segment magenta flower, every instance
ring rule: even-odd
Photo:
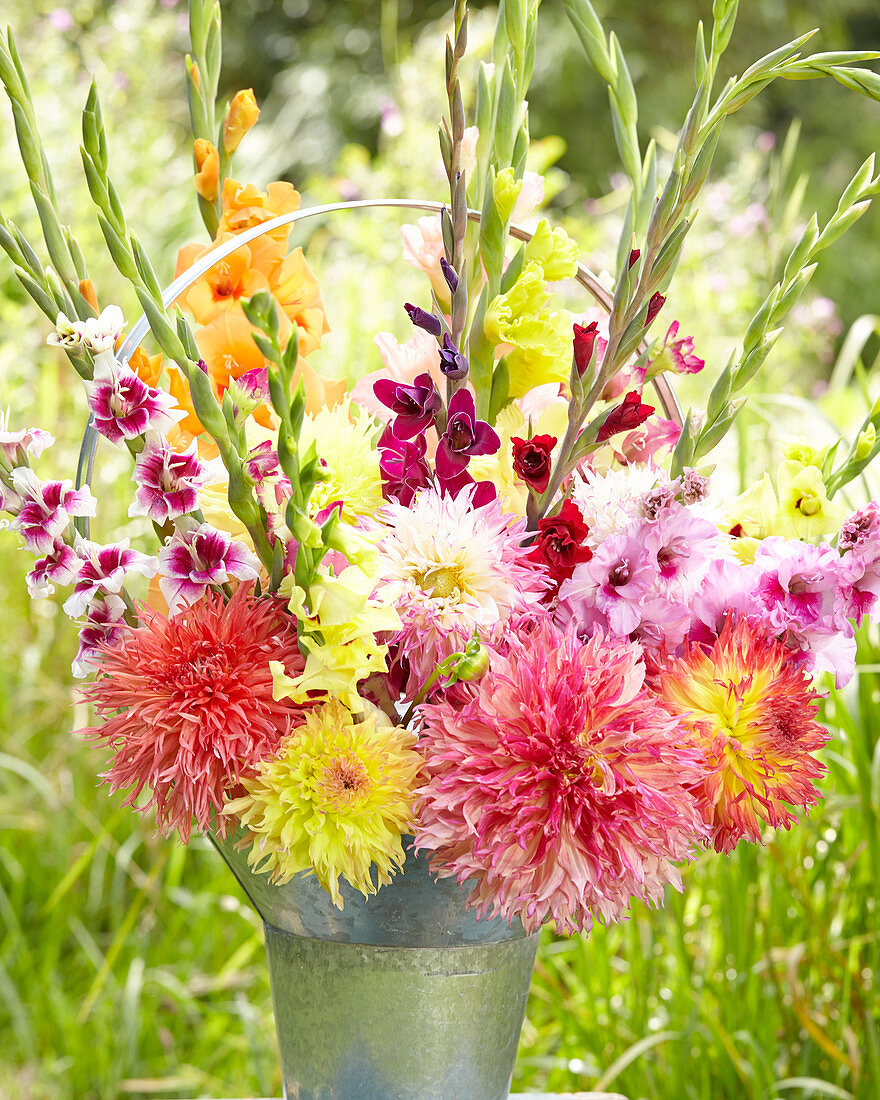
[[[427,446],[425,435],[417,435],[412,439],[402,439],[397,436],[392,425],[388,425],[379,440],[378,445],[380,471],[385,499],[397,501],[406,507],[410,505],[417,491],[428,486],[431,482],[430,470],[425,458]]]
[[[553,918],[559,931],[589,930],[594,920],[620,920],[634,897],[660,905],[665,883],[682,888],[674,861],[690,858],[708,834],[691,789],[704,778],[704,754],[679,737],[678,722],[646,689],[637,645],[607,641],[599,634],[582,643],[573,625],[564,635],[543,620],[531,631],[520,638],[511,632],[507,654],[490,653],[490,667],[464,705],[444,700],[422,707],[426,727],[419,736],[428,780],[418,792],[416,849],[431,852],[434,873],[473,885],[469,902],[481,916],[520,917],[528,933]]]
[[[65,586],[72,584],[79,572],[82,562],[72,546],[60,539],[55,542],[51,551],[44,557],[37,561],[32,571],[27,574],[26,581],[30,597],[35,598],[47,597],[55,591],[54,584]]]
[[[90,605],[85,623],[79,632],[79,650],[72,664],[73,675],[77,678],[84,678],[100,667],[100,661],[103,646],[118,644],[127,628],[124,618],[126,608],[123,600],[117,595],[111,593],[100,596]]]
[[[441,439],[436,453],[435,464],[437,475],[441,482],[452,480],[467,466],[471,456],[496,453],[500,446],[500,438],[488,423],[477,419],[473,394],[461,387],[453,396],[449,403],[446,429]]]
[[[128,538],[116,544],[103,545],[77,538],[75,548],[80,564],[73,591],[62,607],[68,616],[75,619],[80,617],[87,609],[98,593],[118,594],[122,590],[127,574],[133,572],[149,578],[156,574],[158,567],[157,559],[130,548]]]
[[[163,435],[186,414],[178,408],[175,400],[169,393],[148,386],[129,368],[121,368],[114,360],[111,364],[100,364],[104,369],[99,371],[97,362],[94,381],[85,383],[88,396],[88,403],[94,417],[96,429],[113,443],[134,439],[151,430]]]
[[[241,580],[257,580],[259,573],[259,561],[243,543],[233,540],[226,534],[205,523],[193,528],[176,531],[159,553],[159,587],[169,606],[169,614],[173,615],[178,608],[192,605],[202,596],[208,586],[225,584],[232,576]]]
[[[679,327],[679,321],[673,321],[665,337],[664,350],[668,350],[674,370],[680,374],[690,374],[700,372],[705,366],[705,361],[694,354],[694,341],[692,336],[677,338]]]
[[[448,333],[443,336],[442,345],[439,352],[441,370],[446,377],[454,381],[460,381],[467,376],[469,369],[469,363],[467,357],[456,347]]]
[[[385,378],[381,379],[374,384],[373,391],[377,399],[394,413],[393,432],[400,440],[408,440],[424,432],[434,421],[441,406],[441,398],[429,373],[421,373],[410,385]]]
[[[132,478],[137,484],[134,501],[129,509],[129,516],[145,516],[160,524],[194,510],[198,505],[198,487],[206,483],[207,477],[197,454],[195,441],[183,453],[175,452],[164,437],[151,433],[142,451],[137,457]]]
[[[773,537],[763,540],[756,551],[754,563],[757,574],[756,593],[766,609],[766,613],[776,632],[781,633],[789,629],[800,630],[816,628],[822,619],[833,615],[835,602],[840,583],[839,555],[827,545],[818,547],[795,540]]]
[[[17,530],[24,540],[25,548],[35,554],[49,554],[53,549],[56,542],[66,531],[71,517],[80,516],[94,516],[97,502],[87,486],[75,491],[70,480],[42,482],[29,467],[16,467],[11,475],[14,490],[21,499],[21,506],[12,524],[13,529]]]

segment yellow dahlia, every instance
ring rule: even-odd
[[[257,764],[255,776],[241,779],[246,794],[227,803],[225,813],[237,816],[252,835],[253,844],[247,860],[254,870],[268,872],[273,882],[285,883],[298,873],[312,869],[339,909],[343,904],[338,882],[340,876],[366,896],[388,882],[405,861],[401,837],[414,829],[413,795],[423,760],[413,747],[415,738],[403,729],[390,726],[380,711],[357,718],[338,701],[333,700],[317,706],[306,715],[304,723],[282,742],[276,755]],[[373,881],[371,866],[375,865],[377,882]]]
[[[704,812],[717,851],[729,852],[743,836],[758,843],[762,823],[787,828],[797,819],[788,806],[810,807],[820,798],[812,781],[824,774],[825,767],[811,755],[829,740],[828,732],[815,721],[818,694],[798,661],[797,653],[767,634],[763,624],[743,616],[736,621],[731,616],[710,649],[695,644],[683,657],[671,660],[659,678],[660,693],[680,716],[685,736],[704,751],[708,760],[708,775],[701,785]]]
[[[347,399],[332,408],[324,408],[315,416],[305,418],[300,436],[300,447],[304,452],[313,441],[324,464],[323,470],[326,480],[320,481],[311,495],[310,506],[314,514],[337,501],[342,501],[341,519],[350,524],[362,516],[371,516],[383,505],[382,486],[378,452],[374,445],[375,422]]]

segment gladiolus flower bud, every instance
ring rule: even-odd
[[[574,336],[573,345],[575,365],[579,379],[583,377],[589,366],[593,355],[595,342],[598,332],[598,325],[595,321],[584,327],[574,323],[573,330]]]
[[[639,259],[641,254],[640,249],[633,248],[630,253],[628,263],[628,269],[631,269],[634,265]]]
[[[656,291],[651,297],[649,301],[647,313],[645,321],[645,327],[649,326],[657,315],[664,304],[666,300],[665,296]]]
[[[224,124],[223,135],[223,142],[226,153],[230,155],[235,152],[243,138],[258,119],[260,112],[252,89],[245,89],[237,92],[230,103]]]
[[[505,222],[509,220],[522,188],[522,180],[516,180],[512,169],[508,168],[498,173],[494,181],[493,196],[500,218]]]
[[[196,169],[194,180],[195,189],[201,198],[208,202],[215,203],[219,195],[219,155],[215,146],[210,142],[204,139],[196,139],[193,146]]]
[[[91,280],[87,278],[79,281],[78,288],[83,297],[92,307],[96,313],[100,312],[98,301],[95,289]]]
[[[405,303],[405,310],[412,323],[417,327],[421,328],[437,338],[441,336],[442,328],[439,318],[425,310],[410,303]]]

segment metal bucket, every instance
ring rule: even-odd
[[[265,875],[253,874],[232,836],[226,841],[213,840],[264,921],[285,1100],[507,1100],[537,945],[537,936],[527,937],[519,921],[478,920],[464,908],[468,891],[453,880],[433,880],[424,859],[408,852],[404,870],[370,899],[343,884],[344,909],[338,910],[313,875],[300,875],[284,886],[273,886]]]

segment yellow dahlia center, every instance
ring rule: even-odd
[[[450,597],[455,591],[464,589],[460,568],[452,566],[441,566],[416,574],[416,582],[422,590],[438,598],[445,599]]]

